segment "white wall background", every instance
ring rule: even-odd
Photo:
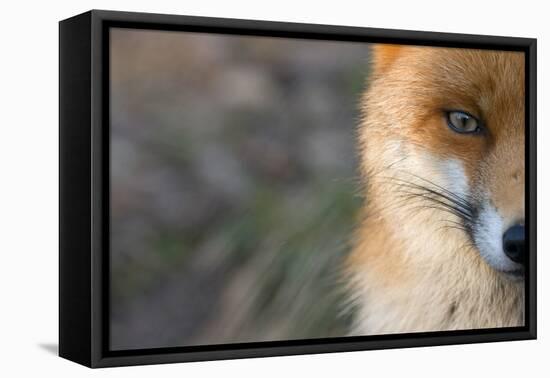
[[[305,1],[289,0],[255,1],[236,0],[226,1],[201,0],[175,1],[98,1],[46,2],[13,1],[4,3],[0,25],[1,55],[0,85],[2,96],[0,135],[0,251],[2,258],[0,265],[0,375],[6,377],[49,375],[73,377],[96,376],[123,377],[167,376],[230,376],[241,377],[264,376],[333,376],[337,375],[450,377],[479,376],[517,377],[524,375],[542,376],[549,372],[550,330],[547,321],[550,301],[548,297],[549,265],[547,256],[550,203],[544,194],[550,192],[550,178],[545,168],[550,159],[548,120],[549,74],[550,29],[545,1],[496,1],[464,0],[452,2],[432,1]],[[92,8],[286,21],[421,30],[533,37],[538,38],[538,117],[539,151],[538,155],[539,231],[539,340],[532,341],[301,356],[106,369],[93,371],[56,357],[52,351],[57,343],[58,152],[58,21]]]

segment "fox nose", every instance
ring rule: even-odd
[[[524,264],[525,253],[524,249],[525,241],[525,229],[524,225],[515,225],[506,230],[503,236],[503,246],[504,252],[508,258],[517,263]]]

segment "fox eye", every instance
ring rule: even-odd
[[[464,134],[477,133],[480,131],[480,122],[478,119],[467,113],[462,111],[450,111],[446,113],[448,126],[456,132]]]

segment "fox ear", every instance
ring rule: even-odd
[[[402,52],[403,46],[399,45],[387,44],[377,44],[373,46],[373,57],[372,62],[373,68],[373,72],[378,73],[382,73],[387,70]]]

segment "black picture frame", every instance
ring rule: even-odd
[[[59,139],[60,168],[59,286],[59,355],[89,367],[98,367],[241,358],[441,345],[532,339],[536,337],[536,39],[335,26],[152,14],[93,10],[59,22]],[[109,48],[108,32],[110,27],[119,27],[285,37],[375,43],[391,43],[520,51],[525,52],[526,66],[526,194],[526,221],[528,232],[527,244],[529,253],[526,276],[526,324],[522,327],[337,338],[264,342],[117,351],[109,351],[109,140]]]

